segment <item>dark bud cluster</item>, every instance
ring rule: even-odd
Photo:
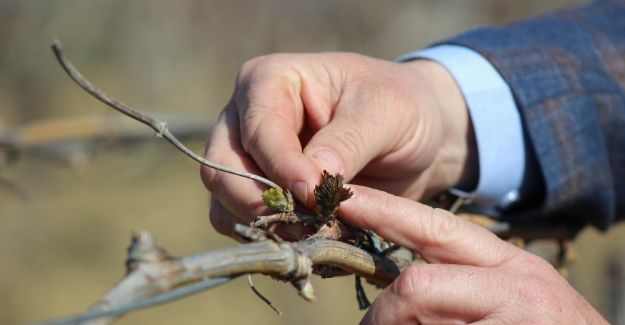
[[[322,175],[320,184],[315,187],[314,191],[314,195],[316,202],[316,213],[320,224],[326,223],[335,219],[336,219],[336,212],[341,202],[350,198],[353,194],[349,188],[342,187],[344,179],[342,175],[338,174],[334,175],[330,175],[327,171],[324,170]]]

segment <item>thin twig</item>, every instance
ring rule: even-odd
[[[256,289],[253,283],[251,274],[248,274],[248,285],[255,295],[271,308],[271,309],[279,315],[282,315],[282,313],[272,302]]]
[[[299,212],[288,213],[284,213],[280,212],[280,213],[271,214],[271,215],[258,216],[252,221],[251,225],[256,228],[267,228],[274,224],[290,224],[297,223],[310,224],[314,224],[316,220],[315,215]]]
[[[205,159],[192,151],[179,141],[169,130],[166,122],[158,120],[135,109],[108,95],[103,91],[95,86],[84,77],[64,55],[61,45],[60,40],[54,40],[51,46],[54,53],[59,62],[68,75],[83,89],[101,101],[119,112],[144,124],[156,131],[157,136],[165,138],[169,142],[189,157],[202,164],[211,168],[257,181],[274,188],[281,188],[277,184],[261,176],[231,168]]]

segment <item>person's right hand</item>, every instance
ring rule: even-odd
[[[262,175],[291,190],[297,199],[310,207],[314,206],[312,191],[319,180],[322,170],[343,175],[348,182],[364,185],[412,199],[420,199],[457,185],[476,182],[475,148],[470,121],[462,96],[453,79],[442,66],[430,61],[415,61],[401,64],[347,53],[324,53],[320,54],[278,54],[256,58],[244,64],[239,73],[234,93],[209,136],[206,149],[206,158],[224,165]],[[247,223],[265,210],[261,198],[262,187],[250,180],[202,167],[201,174],[205,185],[212,193],[211,222],[220,233],[231,235],[235,223]],[[342,209],[340,214],[350,214],[348,210]]]
[[[419,203],[365,187],[353,186],[354,198],[344,202],[344,207],[353,212],[353,217],[344,216],[346,221],[355,226],[374,231],[386,239],[419,253],[427,263],[416,264],[407,268],[388,286],[378,295],[362,320],[361,324],[514,324],[607,324],[606,320],[549,263],[540,257],[504,241],[485,228],[464,220],[444,210],[432,208]]]

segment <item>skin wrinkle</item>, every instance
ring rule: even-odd
[[[369,123],[362,122],[360,123],[366,126],[361,133],[363,144],[369,143],[368,150],[363,148],[363,152],[367,152],[368,161],[363,160],[358,169],[361,170],[368,164],[382,155],[385,155],[388,151],[388,145],[397,142],[397,135],[387,131],[385,134],[380,134],[378,139],[374,138],[371,138],[371,134],[375,134],[376,129],[381,125],[388,121],[383,114],[377,113],[379,114],[371,114],[375,119],[369,119]],[[363,115],[360,119],[364,119]]]
[[[288,70],[295,74],[295,77],[291,77],[291,79],[287,86],[289,85],[292,87],[286,87],[290,90],[290,94],[289,98],[291,98],[294,110],[292,110],[294,114],[292,117],[292,121],[294,122],[293,129],[294,133],[299,133],[304,127],[305,122],[304,118],[305,112],[305,101],[301,100],[304,98],[302,95],[304,91],[304,83],[306,79],[304,78],[298,68],[294,65],[290,65]],[[287,75],[291,75],[289,72]]]
[[[301,90],[300,77],[297,72],[290,68],[282,69],[278,72],[272,72],[267,75],[264,72],[250,77],[244,76],[240,87],[244,90],[236,92],[235,102],[241,125],[243,143],[243,147],[248,151],[250,147],[247,146],[248,138],[257,132],[263,120],[268,115],[283,117],[285,121],[290,122],[284,125],[293,125],[293,129],[297,134],[303,126],[303,119],[297,119],[298,115],[302,114],[297,112],[304,109],[301,102],[295,99]],[[273,97],[272,100],[279,98],[283,99],[288,98],[291,104],[293,109],[275,109],[275,106],[265,106],[265,100],[262,100],[266,93],[258,93],[258,88],[251,87],[250,84],[263,84],[266,82],[270,83],[275,89],[282,90],[284,97]],[[281,104],[287,107],[291,106],[283,102]],[[285,116],[284,113],[293,113]],[[249,103],[255,103],[253,107]],[[277,86],[282,84],[282,88]]]
[[[328,127],[332,129],[333,133],[339,136],[333,136],[331,139],[333,146],[315,146],[315,150],[324,149],[330,152],[339,160],[340,170],[331,172],[339,172],[348,180],[352,179],[359,170],[366,164],[365,157],[371,155],[366,152],[371,150],[364,149],[366,145],[370,145],[373,143],[364,136],[372,130],[362,131],[363,128],[369,128],[368,123],[363,123],[355,120],[353,124],[349,124],[341,123],[341,125],[337,125],[338,122],[329,124]],[[340,112],[341,116],[334,117],[336,119],[344,119],[346,112]],[[322,137],[327,138],[327,132],[324,132]],[[345,157],[346,153],[350,153],[350,157]],[[316,143],[319,138],[311,140]],[[353,165],[355,160],[359,165]],[[334,148],[339,148],[341,152]]]
[[[457,223],[453,218],[449,218],[445,216],[439,217],[436,210],[428,207],[427,216],[416,216],[402,215],[403,218],[408,220],[416,225],[414,228],[419,229],[420,238],[405,238],[406,241],[414,243],[413,248],[425,255],[439,255],[438,250],[446,251],[447,247],[453,246],[456,241],[462,241],[462,238],[453,238],[451,235],[455,234],[449,230],[457,227]],[[423,257],[429,262],[439,262],[438,258],[431,259]],[[431,220],[439,220],[432,223]],[[431,229],[433,225],[435,228]],[[443,240],[440,238],[446,238]]]
[[[327,62],[325,60],[321,60],[321,66],[325,73],[328,78],[328,87],[327,87],[329,95],[327,99],[326,105],[329,109],[326,120],[319,126],[326,125],[330,121],[332,112],[335,112],[336,104],[341,102],[343,94],[345,82],[345,71],[339,66],[334,69],[330,69]],[[339,76],[338,81],[333,77],[336,75],[333,71],[339,71],[338,76]],[[333,102],[332,99],[337,99]]]
[[[381,179],[374,176],[370,176],[363,174],[360,174],[350,181],[350,183],[367,187],[376,187],[377,189],[403,197],[413,198],[424,197],[423,190],[429,179],[430,175],[430,170],[427,170],[416,179],[410,179],[406,178],[397,180],[398,179]],[[364,174],[368,170],[369,166],[362,170]],[[380,168],[374,164],[371,168],[377,167]]]
[[[240,126],[242,134],[241,139],[241,143],[245,151],[249,153],[258,139],[259,133],[263,131],[260,126],[269,118],[273,119],[282,119],[284,124],[285,125],[294,124],[288,122],[294,122],[293,116],[285,116],[281,113],[283,110],[268,109],[269,113],[261,111],[257,109],[248,109],[243,117],[240,116]],[[300,130],[294,130],[296,134]],[[238,110],[242,112],[242,109]],[[274,124],[272,123],[267,125]]]
[[[414,156],[429,155],[433,156],[426,162],[422,162],[422,166],[414,166],[415,169],[424,169],[431,164],[438,149],[440,144],[438,141],[432,141],[441,135],[433,131],[441,129],[441,127],[438,122],[439,117],[432,119],[428,111],[420,107],[426,105],[419,105],[419,107],[415,107],[412,109],[420,111],[414,118],[412,122],[413,128],[413,132],[412,136],[409,140],[404,142],[403,150],[407,150]],[[393,158],[394,153],[390,153],[389,158]],[[432,124],[436,123],[438,127],[434,128]],[[430,116],[427,118],[423,116],[423,115]],[[400,150],[397,154],[401,153]]]
[[[395,284],[403,281],[399,279],[403,276],[401,274],[397,281],[393,282],[389,290],[380,294],[368,312],[365,316],[365,319],[373,318],[373,322],[368,322],[375,324],[405,324],[410,320],[412,324],[418,324],[418,317],[414,314],[406,311],[413,308],[409,305],[414,297],[410,296],[406,299],[402,299],[402,296],[390,293],[396,291],[399,284]],[[377,311],[385,309],[383,308],[373,308],[376,304],[381,304],[387,306],[392,306],[398,312],[390,314],[383,314]],[[397,318],[400,316],[408,316],[408,319]]]
[[[301,114],[297,114],[297,121],[302,121],[302,124],[307,124],[313,132],[317,131],[328,123],[330,114],[334,109],[333,105],[331,105],[329,101],[324,103],[319,104],[317,98],[321,98],[324,96],[314,96],[315,92],[310,89],[315,83],[309,82],[302,72],[295,66],[292,68],[299,77],[299,82],[301,83],[300,90],[300,97],[303,103],[303,107]],[[323,81],[317,80],[317,84],[323,84]],[[328,78],[329,83],[333,83],[332,78]],[[318,74],[314,74],[313,75],[318,76]],[[330,99],[332,96],[328,96]]]
[[[418,280],[430,284],[432,283],[431,274],[423,274],[423,272],[418,272],[418,268],[413,266],[405,270],[400,276],[398,280],[393,283],[393,289],[390,291],[398,293],[395,295],[402,303],[404,307],[411,306],[415,298],[419,293],[416,288],[414,281]],[[418,323],[419,321],[417,315],[420,313],[414,313],[414,321]],[[406,313],[409,315],[411,313]]]
[[[394,149],[388,152],[377,160],[381,163],[404,160],[411,161],[415,161],[430,150],[422,150],[424,141],[431,141],[431,139],[426,140],[422,138],[422,134],[429,134],[430,130],[427,123],[423,126],[422,120],[416,116],[413,122],[404,124],[404,126],[397,129],[398,133],[404,138],[397,141],[398,143]],[[420,166],[411,166],[411,170],[419,170]],[[405,125],[413,123],[412,126]],[[405,122],[411,119],[404,119]]]
[[[256,128],[253,132],[251,136],[244,142],[249,150],[245,151],[253,156],[258,155],[256,151],[260,148],[258,144],[261,139],[259,135],[262,130],[260,128]],[[264,158],[263,162],[267,161],[265,168],[265,174],[270,175],[278,175],[280,170],[282,170],[277,162],[281,161],[283,157],[272,156]],[[295,153],[300,152],[300,148],[282,142],[273,144],[278,152],[282,152],[284,154],[291,154]],[[277,117],[265,115],[261,119],[260,125],[264,123],[262,122],[270,118],[275,121],[276,120],[281,119],[281,117]]]
[[[392,154],[404,147],[410,138],[410,132],[406,132],[411,128],[407,122],[408,120],[401,114],[397,114],[396,110],[397,108],[406,106],[403,99],[400,99],[382,88],[377,90],[373,101],[377,101],[376,106],[381,108],[376,114],[372,114],[370,118],[371,124],[372,127],[376,128],[384,124],[389,123],[389,118],[398,122],[392,123],[398,126],[390,130],[387,136],[391,139],[390,144],[392,145],[380,149],[376,159],[381,156],[385,156],[392,159]],[[383,113],[378,112],[383,110]],[[372,116],[376,119],[371,119]]]

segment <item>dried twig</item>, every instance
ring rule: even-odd
[[[83,89],[101,101],[119,112],[144,124],[156,131],[157,136],[162,137],[188,156],[193,159],[202,164],[217,170],[247,178],[260,182],[270,187],[279,188],[277,184],[261,176],[231,168],[208,160],[198,155],[189,149],[176,138],[169,130],[166,122],[160,121],[137,110],[108,95],[100,89],[96,87],[84,77],[64,55],[60,41],[54,40],[52,44],[52,48],[55,55],[59,62],[70,77]]]
[[[51,118],[30,121],[18,126],[9,126],[0,130],[0,171],[25,157],[45,159],[47,163],[58,163],[79,169],[84,168],[98,151],[99,146],[113,144],[117,147],[132,145],[145,141],[153,136],[150,130],[122,115],[107,116],[87,115],[86,116]],[[176,130],[177,137],[182,140],[199,140],[204,138],[207,130],[207,121],[203,122],[195,116],[180,116],[176,115],[168,119],[169,126]]]
[[[256,288],[253,283],[252,276],[251,274],[248,274],[248,285],[255,295],[271,308],[276,314],[281,315],[282,315],[282,312],[267,298],[259,291]]]

